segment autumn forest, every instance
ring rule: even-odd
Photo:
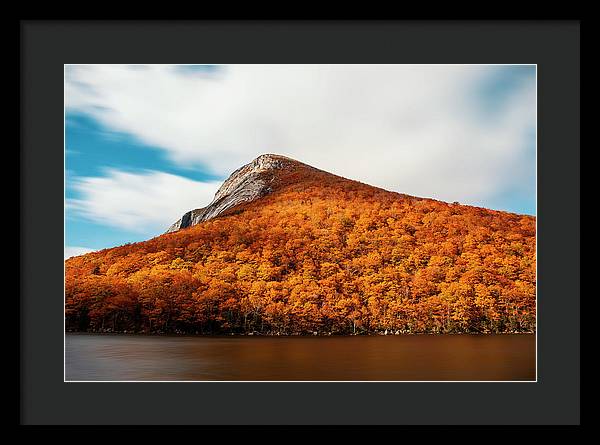
[[[217,218],[145,241],[74,257],[66,260],[66,330],[71,331],[217,334],[246,333],[281,335],[304,334],[431,333],[486,333],[535,332],[536,326],[536,221],[534,217],[408,196],[376,188],[298,164],[280,177],[272,193],[257,200],[234,207]]]

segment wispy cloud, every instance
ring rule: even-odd
[[[124,65],[68,66],[66,103],[69,111],[87,113],[111,131],[131,134],[144,143],[163,149],[171,161],[186,166],[201,165],[210,167],[216,174],[225,175],[263,152],[280,153],[347,177],[408,194],[482,205],[488,200],[529,181],[534,174],[531,135],[535,130],[535,76],[533,67],[515,67],[508,73],[504,67],[484,66],[336,65],[236,65],[207,69],[183,69],[172,66],[149,66],[144,69]],[[135,217],[171,211],[154,199],[147,200],[148,211],[129,211],[128,206],[105,199],[102,208],[119,207],[119,217],[109,217],[106,221],[136,226]],[[91,187],[111,189],[117,202],[132,193],[126,189],[116,190],[124,179],[113,175],[106,184],[99,178],[81,184],[90,199],[103,199],[109,196],[92,194]],[[96,217],[106,213],[98,211],[99,204],[89,204],[82,207],[87,216]],[[188,188],[186,209],[199,206]],[[146,196],[140,187],[138,193],[127,201]],[[515,70],[528,74],[514,76]],[[205,186],[198,184],[200,195]]]
[[[206,205],[211,201],[220,183],[216,182],[200,182],[174,175],[156,171],[146,171],[138,173],[126,172],[114,169],[107,169],[106,176],[77,178],[72,180],[72,186],[79,198],[67,200],[67,211],[71,215],[107,225],[138,232],[149,232],[161,233],[186,211]]]
[[[86,247],[74,246],[65,246],[64,253],[64,259],[68,259],[68,258],[85,254],[93,251],[94,250]]]

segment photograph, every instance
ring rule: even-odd
[[[526,382],[537,382],[537,110],[538,66],[530,64],[107,64],[64,64],[64,382]]]

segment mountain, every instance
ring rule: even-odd
[[[249,333],[293,334],[408,333],[535,332],[536,296],[535,217],[415,197],[389,191],[337,176],[283,156],[266,154],[235,171],[224,183],[208,206],[187,212],[163,234],[147,241],[103,250],[68,259],[65,264],[66,324],[67,330],[193,333]]]

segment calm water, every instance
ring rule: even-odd
[[[535,380],[535,335],[437,335],[338,337],[216,337],[71,334],[66,335],[66,380]]]

